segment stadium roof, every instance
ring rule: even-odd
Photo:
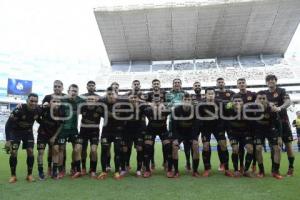
[[[94,10],[99,29],[109,58],[111,62],[118,61],[141,60],[169,60],[237,56],[237,55],[272,54],[284,54],[296,30],[300,20],[300,0],[214,0],[198,1],[175,4],[167,3],[158,5],[154,4],[143,4],[123,6],[101,7]]]

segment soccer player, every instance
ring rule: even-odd
[[[250,131],[250,126],[248,121],[244,114],[246,112],[243,101],[242,96],[236,93],[232,98],[232,104],[228,103],[225,108],[224,115],[226,118],[226,127],[229,139],[231,144],[232,150],[232,159],[234,170],[234,176],[240,178],[241,174],[238,168],[239,154],[239,145],[245,145],[247,153],[246,156],[246,160],[243,175],[247,177],[252,177],[252,175],[249,171],[249,168],[253,159],[253,135]]]
[[[57,150],[53,150],[53,145],[57,143],[56,136],[59,131],[60,131],[61,125],[61,121],[57,120],[58,119],[54,117],[58,117],[60,116],[60,112],[59,108],[60,99],[56,97],[52,97],[49,106],[46,106],[42,107],[42,111],[41,114],[37,120],[37,121],[40,125],[37,132],[38,132],[37,141],[38,158],[37,159],[38,163],[38,167],[39,179],[44,181],[45,177],[43,169],[43,158],[45,149],[48,143],[48,146],[49,152],[52,152],[51,158],[52,158],[51,162],[54,161],[53,162],[53,170],[52,177],[55,178],[57,177],[57,166],[58,152]]]
[[[55,97],[62,99],[63,98],[67,95],[63,93],[63,82],[60,80],[55,80],[53,84],[53,93],[45,96],[43,100],[42,101],[43,106],[46,107],[49,105],[51,100]],[[51,176],[52,162],[52,151],[51,147],[50,150],[48,147],[48,159],[47,157],[48,163],[48,173],[47,171],[48,176]],[[64,171],[65,172],[66,154],[66,152],[65,152],[63,165]]]
[[[172,145],[172,153],[174,168],[174,172],[172,178],[176,178],[179,177],[178,162],[178,157],[179,145],[184,141],[187,143],[189,143],[193,150],[193,157],[192,155],[193,161],[193,172],[192,174],[195,178],[200,176],[198,171],[199,161],[199,150],[198,137],[197,133],[195,129],[196,124],[194,108],[192,104],[192,100],[190,94],[185,93],[183,97],[182,105],[178,105],[174,108],[174,112],[172,112],[173,123],[172,131],[173,129],[172,136],[173,140]],[[168,173],[168,177],[170,177],[169,175]]]
[[[239,90],[238,94],[242,97],[244,105],[245,104],[254,102],[256,98],[256,93],[251,91],[247,90],[247,86],[246,79],[244,78],[239,78],[237,81],[237,86]],[[240,171],[242,175],[244,171],[244,162],[245,148],[245,144],[240,143],[239,146],[239,153],[240,167]],[[253,147],[254,153],[252,167],[252,171],[254,172],[256,171],[256,167],[255,150],[255,143]],[[251,130],[249,131],[254,131],[252,130]]]
[[[159,80],[158,79],[154,79],[153,81],[152,79],[152,86],[151,91],[146,94],[145,97],[146,102],[151,102],[164,103],[165,101],[166,92],[162,89],[161,88],[161,84]],[[153,170],[155,169],[154,152],[154,148],[152,148],[152,152],[153,151],[150,156],[151,158],[151,169]],[[163,165],[166,169],[166,157],[164,148],[164,144],[162,147],[163,155]],[[151,137],[153,138],[153,144],[151,145],[155,146],[155,137]]]
[[[273,162],[272,176],[278,179],[284,178],[279,174],[280,160],[280,148],[278,144],[278,129],[276,129],[276,124],[279,123],[279,118],[278,113],[272,111],[272,108],[267,99],[266,92],[264,91],[258,91],[257,95],[255,108],[261,109],[254,113],[254,115],[258,119],[254,120],[251,120],[253,126],[255,127],[254,132],[254,141],[256,145],[256,155],[259,168],[259,172],[257,177],[262,178],[265,176],[265,172],[263,162],[263,155],[262,151],[263,147],[263,143],[267,138],[273,152],[273,158],[272,162]]]
[[[297,136],[298,140],[297,145],[298,143],[298,152],[300,152],[300,111],[298,111],[296,112],[297,118],[292,122],[294,123],[292,123],[294,127],[296,127]]]
[[[287,176],[293,176],[294,166],[294,161],[295,159],[292,147],[292,143],[293,139],[291,128],[287,112],[287,108],[291,105],[291,101],[289,96],[284,89],[277,86],[277,77],[274,75],[267,75],[266,78],[266,83],[268,87],[268,90],[266,91],[267,95],[268,101],[275,104],[276,105],[272,107],[275,112],[279,113],[280,121],[279,125],[280,135],[279,144],[281,147],[282,141],[285,145],[287,150],[287,154],[289,163],[289,167],[288,169]]]
[[[83,130],[83,134],[81,134],[83,140],[82,147],[82,152],[81,156],[82,160],[81,159],[82,167],[82,172],[81,172],[83,176],[87,174],[86,167],[87,150],[88,144],[89,139],[91,143],[91,145],[97,145],[92,147],[91,150],[90,158],[94,158],[93,160],[97,162],[97,154],[95,158],[95,149],[97,152],[97,146],[99,142],[99,129],[91,129],[92,132],[90,136],[84,137],[87,135],[85,131],[90,132],[88,128],[87,130],[83,127],[82,132]],[[82,99],[87,99],[91,96],[91,101],[90,101],[92,104],[97,102],[100,97],[99,95],[95,93],[96,89],[96,83],[93,81],[88,81],[87,84],[87,93],[80,95]],[[94,119],[82,119],[82,123],[88,123],[89,120],[92,120],[91,123],[96,122],[99,117],[99,121],[100,123],[99,113],[97,113],[96,109],[94,110],[95,107],[91,106],[91,109],[88,109],[89,113],[89,115],[82,115],[83,118],[88,117],[88,118],[94,114],[98,116]],[[98,140],[92,139],[92,135],[97,136],[96,132],[98,131]],[[94,168],[90,165],[90,169]],[[97,122],[96,124],[92,124],[96,126],[97,126]],[[95,175],[93,172],[91,175]],[[93,166],[95,164],[93,161]],[[91,112],[96,111],[93,113]]]
[[[215,93],[216,99],[220,100],[225,104],[229,102],[234,94],[236,94],[231,90],[225,89],[225,83],[224,78],[221,77],[216,80],[217,91],[216,89]],[[218,154],[220,162],[221,163],[221,156],[220,154],[221,152],[220,145],[217,145]],[[224,166],[221,164],[220,165],[218,170],[220,171],[224,171]],[[227,130],[223,130],[226,131],[227,133]],[[224,128],[226,128],[225,126]]]
[[[211,134],[213,134],[217,141],[220,148],[220,157],[221,163],[224,168],[225,176],[230,176],[231,178],[232,174],[229,169],[228,162],[229,158],[229,154],[227,148],[225,133],[224,122],[220,117],[220,110],[223,106],[221,101],[217,100],[215,97],[215,92],[214,88],[205,88],[205,94],[206,96],[202,103],[197,105],[196,110],[199,114],[200,118],[199,119],[203,121],[200,128],[201,132],[201,137],[203,145],[203,149],[202,156],[203,161],[205,170],[202,176],[207,178],[210,174],[211,170],[211,162],[210,164],[211,156],[211,151],[210,146]]]
[[[34,155],[33,150],[34,144],[33,129],[33,125],[35,121],[39,118],[41,111],[37,104],[38,104],[38,96],[34,93],[29,93],[26,104],[22,104],[20,108],[17,108],[13,110],[9,118],[6,123],[5,127],[6,141],[5,147],[10,150],[10,156],[9,161],[11,173],[11,178],[9,179],[9,183],[15,183],[17,180],[16,174],[17,160],[17,154],[21,140],[23,144],[22,148],[27,150],[27,174],[26,181],[31,182],[36,181],[32,175],[32,171],[34,163]]]
[[[108,170],[107,168],[110,144],[114,142],[114,158],[115,168],[114,179],[119,180],[123,178],[120,174],[120,170],[121,164],[125,162],[124,159],[125,155],[123,155],[122,150],[122,134],[124,130],[125,121],[120,119],[122,113],[120,111],[124,106],[121,105],[122,101],[116,97],[118,97],[115,91],[112,87],[108,87],[106,91],[106,95],[101,102],[107,106],[104,111],[104,125],[102,130],[101,139],[101,163],[102,171],[97,179],[103,180],[107,178],[108,174]]]
[[[82,140],[79,136],[78,130],[77,125],[78,127],[78,108],[79,104],[83,103],[84,100],[78,96],[79,87],[75,84],[71,84],[68,89],[68,94],[67,98],[63,99],[62,102],[63,103],[61,108],[62,115],[64,118],[61,129],[58,135],[59,152],[60,156],[59,169],[59,178],[63,178],[63,157],[66,147],[66,142],[71,142],[73,147],[72,156],[72,164],[71,175],[73,179],[81,177],[81,160]]]
[[[90,142],[90,177],[93,178],[97,178],[96,174],[97,162],[97,149],[99,142],[99,134],[100,130],[99,128],[101,117],[103,117],[104,110],[102,106],[98,103],[96,102],[99,100],[99,96],[95,95],[90,95],[86,97],[87,104],[81,107],[80,110],[82,117],[79,136],[83,143],[82,145],[82,149],[83,151],[87,151],[87,147],[89,142]],[[85,156],[83,159],[82,157],[82,162],[85,162],[86,154],[80,154]],[[86,171],[82,171],[81,175],[85,175]],[[81,166],[85,167],[85,163]],[[85,169],[84,167],[83,170]]]

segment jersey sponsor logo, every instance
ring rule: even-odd
[[[278,97],[278,93],[274,93],[273,96],[274,98]]]
[[[252,96],[248,96],[247,99],[249,101],[253,100],[252,99]]]
[[[230,97],[230,93],[226,93],[226,96],[229,97]]]

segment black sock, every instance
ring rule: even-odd
[[[274,152],[272,148],[271,150],[271,163],[272,163],[271,167],[271,171],[274,172]]]
[[[173,159],[173,161],[175,173],[178,173],[178,159]]]
[[[58,164],[57,163],[53,163],[52,174],[53,177],[56,177],[57,176]]]
[[[38,164],[38,171],[39,173],[43,173],[43,164]]]
[[[91,172],[96,172],[97,165],[97,161],[90,160],[90,166]]]
[[[289,169],[293,169],[294,167],[294,162],[295,158],[293,157],[288,157],[289,165]]]
[[[274,173],[279,173],[279,170],[280,164],[276,163],[274,163]]]
[[[76,161],[75,160],[74,164],[76,168],[77,173],[78,172],[81,172],[81,164],[80,166],[81,162],[80,160]]]
[[[224,150],[226,151],[221,151],[220,154],[221,159],[221,163],[224,164],[225,170],[229,170],[229,166],[228,163],[229,159],[229,155],[228,150]]]
[[[63,164],[62,166],[61,164],[59,167],[58,165],[58,170],[59,172],[63,172],[64,168]]]
[[[17,157],[13,156],[10,156],[9,162],[11,171],[11,175],[14,176],[16,176],[16,171],[17,161]]]
[[[264,168],[263,162],[262,164],[258,164],[259,170],[259,172],[264,174],[265,173]]]
[[[142,167],[143,161],[143,156],[144,158],[143,153],[143,151],[137,151],[137,171],[140,171]]]
[[[191,146],[189,142],[184,142],[184,149],[186,160],[186,164],[189,168],[191,165],[190,160]]]
[[[231,156],[232,160],[234,169],[234,171],[238,171],[238,167],[239,155],[234,153],[233,152]]]
[[[211,152],[209,151],[202,151],[202,157],[204,165],[205,170],[207,170],[211,169],[210,159],[211,155]]]
[[[66,155],[64,155],[63,160],[63,165],[62,166],[64,171],[66,168]]]
[[[218,157],[221,164],[222,162],[221,156],[222,152],[221,154],[221,148],[219,144],[217,146]]]
[[[298,151],[300,151],[300,142],[296,143],[298,144]]]
[[[74,172],[76,170],[76,166],[75,162],[72,161],[71,164],[71,168]]]
[[[146,170],[146,171],[150,171],[150,161],[152,153],[153,146],[148,144],[145,144],[144,147],[144,163]]]
[[[245,152],[244,145],[240,144],[239,149],[239,156],[240,166],[243,166],[244,168],[244,160]]]
[[[253,153],[252,156],[253,154],[253,159],[252,166],[256,166],[257,161],[256,158],[256,146],[255,145],[253,146],[254,150],[253,148]]]
[[[81,161],[82,169],[86,169],[86,159],[82,159]]]
[[[28,174],[29,175],[33,174],[32,173],[34,162],[34,156],[28,156],[27,159],[27,164],[28,170],[27,168]]]
[[[110,163],[111,159],[111,155],[110,155],[108,156],[107,157],[107,161],[106,165],[110,167],[111,166]]]
[[[246,171],[248,171],[250,166],[253,159],[253,154],[251,154],[247,153],[246,155],[245,170]]]
[[[47,159],[48,163],[48,168],[51,168],[52,166],[52,157],[48,157]]]
[[[196,172],[198,171],[199,163],[199,159],[193,159],[193,171]]]
[[[108,156],[107,158],[107,149],[102,147],[101,150],[101,163],[102,171],[105,172],[106,172],[107,160]]]

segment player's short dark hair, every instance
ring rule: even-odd
[[[60,80],[55,80],[53,83],[53,84],[58,83],[62,85],[63,87],[63,82]]]
[[[240,78],[236,81],[238,82],[241,81],[245,81],[246,83],[246,79],[244,78]]]
[[[112,88],[111,86],[107,88],[106,91],[107,92],[114,91],[113,86]]]
[[[68,89],[70,90],[71,87],[79,89],[77,88],[79,88],[78,85],[74,84],[71,84]]]
[[[201,84],[200,83],[199,81],[195,81],[193,84],[193,85],[197,83]]]
[[[215,93],[215,89],[213,87],[209,87],[205,89],[205,93],[206,95],[207,91],[214,91]]]
[[[218,77],[216,81],[223,80],[225,79],[221,77],[219,77],[219,79]]]
[[[259,91],[255,94],[260,95],[264,95],[268,94],[264,91],[262,90],[260,91]]]
[[[175,78],[174,80],[173,78],[173,83],[177,80],[179,80],[181,84],[182,82],[180,78]]]
[[[38,95],[35,93],[30,93],[31,94],[27,94],[29,95],[27,96],[29,100],[30,97],[34,97],[38,98]]]
[[[183,96],[183,98],[191,98],[191,95],[189,93],[185,92]]]
[[[92,84],[96,85],[97,84],[93,81],[91,80],[87,82],[87,85]]]
[[[272,74],[270,74],[266,76],[265,81],[267,82],[274,79],[276,82],[277,80],[277,79],[276,75]]]
[[[114,85],[118,85],[119,87],[119,83],[115,82],[113,82],[109,85],[111,86]]]
[[[140,84],[140,81],[138,80],[133,80],[132,83],[139,82]]]
[[[156,82],[160,82],[161,81],[157,79],[153,79],[152,82],[152,83]]]
[[[242,96],[239,94],[235,94],[232,96],[232,100],[237,99],[242,99]]]

